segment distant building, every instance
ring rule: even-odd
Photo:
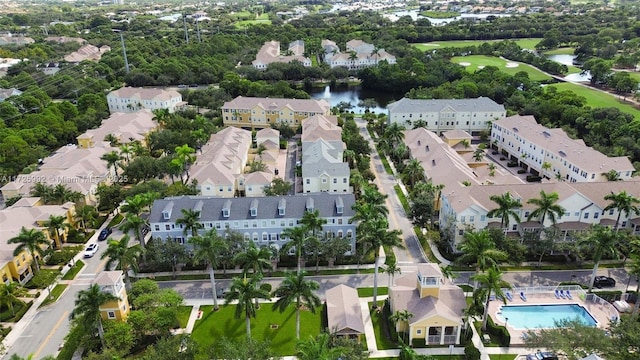
[[[269,127],[273,124],[284,123],[295,129],[301,124],[302,120],[315,115],[330,115],[331,106],[326,100],[293,99],[264,98],[240,96],[230,101],[225,102],[221,109],[223,121],[225,125],[250,128],[262,128]]]
[[[134,113],[115,113],[103,121],[100,127],[88,130],[83,134],[79,135],[77,138],[79,148],[90,148],[94,147],[98,144],[106,141],[107,135],[112,135],[122,144],[127,144],[138,140],[142,145],[146,145],[146,139],[149,134],[158,127],[158,123],[154,119],[153,113],[149,110],[144,109]]]
[[[59,36],[51,36],[46,38],[45,37],[45,41],[50,42],[60,43],[64,43],[75,42],[81,45],[83,45],[86,41],[85,39],[73,37]]]
[[[107,96],[107,100],[110,112],[134,112],[143,109],[153,110],[162,109],[167,109],[172,113],[186,104],[182,99],[182,95],[176,91],[148,88],[123,87],[117,90],[111,91]]]
[[[1,37],[0,38],[0,46],[9,45],[24,45],[31,44],[35,43],[34,39],[30,38],[31,37],[17,36],[3,36]]]
[[[372,66],[377,66],[381,61],[385,61],[391,64],[396,64],[396,57],[388,53],[383,49],[378,49],[372,44],[367,43],[361,40],[355,39],[351,40],[346,43],[346,52],[341,52],[335,42],[326,39],[321,42],[324,52],[324,62],[328,64],[331,68],[342,66],[354,70]]]
[[[12,96],[17,96],[22,94],[22,91],[19,90],[15,88],[10,88],[6,89],[0,89],[0,102],[1,102]]]
[[[293,61],[299,61],[304,67],[309,67],[313,64],[309,58],[304,56],[304,41],[298,40],[290,44],[286,54],[281,54],[280,47],[280,43],[277,41],[273,41],[265,42],[264,44],[258,52],[255,59],[252,63],[253,67],[257,69],[264,70],[268,67],[269,64],[277,62],[285,63],[289,63]]]
[[[615,172],[621,180],[630,180],[635,169],[627,156],[609,157],[586,145],[583,140],[570,138],[561,128],[548,128],[537,123],[533,116],[523,116],[517,115],[493,121],[491,133],[492,146],[530,172],[551,179],[555,178],[570,182],[600,182],[608,180],[605,174],[611,171]]]
[[[319,236],[334,237],[344,237],[351,241],[351,253],[355,252],[356,224],[349,221],[355,213],[352,208],[356,198],[351,194],[338,194],[316,193],[302,195],[243,198],[220,198],[189,196],[167,198],[155,201],[152,207],[149,219],[153,238],[169,239],[185,245],[191,233],[184,234],[184,226],[175,222],[183,216],[182,209],[190,209],[201,212],[199,221],[202,225],[202,233],[214,229],[222,236],[229,229],[241,233],[246,241],[252,241],[259,246],[267,246],[279,249],[290,240],[282,234],[285,229],[298,226],[300,220],[305,212],[318,210],[320,218],[327,220]]]
[[[107,52],[111,50],[110,46],[104,45],[99,48],[93,45],[88,44],[81,47],[81,48],[65,56],[64,60],[70,63],[79,63],[86,60],[95,61],[99,61],[102,55]]]
[[[103,320],[111,320],[126,321],[127,318],[130,312],[130,307],[124,281],[124,276],[122,271],[102,271],[95,279],[94,284],[97,284],[100,288],[102,292],[106,292],[118,298],[116,300],[108,302],[99,306],[100,315]]]
[[[397,123],[409,128],[419,123],[425,128],[439,135],[446,131],[453,130],[463,130],[474,136],[478,136],[481,131],[489,132],[491,123],[506,116],[506,110],[503,106],[486,97],[482,97],[474,99],[437,99],[427,100],[403,98],[386,106],[388,110],[389,123]]]

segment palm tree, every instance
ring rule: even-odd
[[[491,298],[491,293],[495,294],[496,298],[501,299],[506,303],[506,297],[502,289],[504,288],[511,289],[511,285],[502,279],[502,273],[497,267],[490,267],[485,272],[472,276],[472,279],[478,283],[482,288],[486,290],[486,298],[484,308],[482,324],[482,329],[486,331],[488,316],[488,309]]]
[[[537,207],[528,217],[527,220],[529,221],[534,218],[539,218],[542,225],[544,226],[544,222],[547,215],[551,220],[553,225],[555,225],[557,221],[557,217],[560,218],[565,213],[565,209],[561,206],[556,204],[559,199],[558,193],[554,192],[546,194],[543,189],[540,192],[540,198],[533,198],[528,200],[526,204],[531,204]]]
[[[134,196],[128,197],[125,199],[125,203],[121,207],[122,212],[130,213],[135,215],[139,215],[143,213],[154,201],[156,199],[160,197],[160,194],[156,192],[144,192],[146,193],[137,194]]]
[[[119,161],[120,163],[121,158],[120,154],[116,151],[111,151],[111,152],[103,154],[100,159],[106,161],[107,163],[108,168],[113,168],[114,174],[117,178],[118,174],[117,168]]]
[[[347,162],[349,164],[349,168],[352,169],[356,168],[355,167],[355,163],[356,153],[354,150],[346,149],[343,152],[344,163],[345,162]]]
[[[111,133],[110,133],[106,135],[105,136],[103,140],[109,142],[111,147],[116,147],[120,145],[118,137]]]
[[[476,149],[473,154],[473,157],[476,162],[478,162],[482,161],[484,155],[484,151],[481,149]]]
[[[378,218],[385,218],[388,216],[389,212],[385,202],[387,195],[382,194],[372,186],[369,185],[364,187],[364,191],[361,196],[359,201],[354,204],[352,207],[356,214],[350,219],[350,222],[364,222]]]
[[[129,276],[129,270],[137,272],[139,268],[138,263],[139,258],[144,250],[139,244],[131,246],[129,245],[130,238],[128,235],[124,235],[120,240],[108,239],[108,246],[104,253],[101,255],[101,259],[109,258],[106,265],[109,269],[115,264],[119,264],[121,270],[123,271],[125,280],[126,287],[129,291],[131,287]]]
[[[27,291],[23,288],[16,282],[9,282],[0,284],[0,304],[5,305],[15,317],[14,303],[22,303],[24,302],[18,298],[25,295]]]
[[[405,176],[407,176],[410,180],[411,187],[413,188],[416,182],[417,181],[424,177],[424,169],[419,160],[416,159],[412,159],[407,162],[403,172]]]
[[[54,239],[55,246],[57,249],[61,249],[62,245],[60,230],[64,228],[65,226],[66,217],[61,215],[50,215],[46,223],[47,228],[49,233]]]
[[[139,216],[132,213],[127,213],[125,218],[125,222],[121,225],[120,229],[125,233],[132,231],[134,234],[136,239],[142,247],[144,245],[144,240],[142,234],[142,227],[146,225],[147,221]]]
[[[492,195],[489,199],[495,202],[498,206],[497,208],[491,210],[487,213],[487,217],[496,217],[496,216],[501,218],[501,228],[505,229],[505,233],[508,229],[509,225],[511,216],[516,222],[520,223],[520,218],[518,213],[512,209],[518,209],[522,207],[520,201],[512,197],[509,192],[500,195]]]
[[[191,230],[191,236],[198,236],[198,230],[204,228],[203,224],[199,222],[200,215],[200,211],[195,210],[191,209],[181,209],[183,216],[175,221],[177,225],[183,225],[183,233],[186,237]]]
[[[633,211],[636,215],[640,215],[640,206],[634,204],[640,204],[640,199],[636,198],[632,195],[623,190],[616,194],[612,192],[604,197],[605,201],[606,199],[612,202],[604,208],[605,212],[611,209],[617,209],[618,213],[614,229],[617,231],[619,227],[620,219],[623,212],[627,218]]]
[[[217,231],[214,229],[205,233],[204,237],[196,236],[189,239],[189,242],[194,245],[193,261],[196,263],[206,262],[209,273],[212,289],[212,293],[214,304],[214,309],[216,312],[219,308],[217,301],[217,294],[215,274],[215,269],[219,264],[221,254],[228,249],[228,245],[221,236],[218,235]]]
[[[378,60],[379,54],[381,50],[381,49],[374,45],[374,47],[371,53],[371,56],[375,56],[376,60],[375,64],[377,65],[378,64]]]
[[[46,184],[39,182],[35,184],[34,185],[30,192],[30,195],[34,197],[38,197],[42,199],[42,200],[45,204],[49,204],[52,198],[52,196],[53,188],[50,186]]]
[[[312,236],[317,237],[318,232],[322,231],[323,225],[327,223],[326,219],[320,217],[319,210],[315,210],[313,211],[306,211],[300,221],[300,222],[306,229],[312,233]]]
[[[119,300],[119,298],[109,293],[101,291],[99,284],[94,284],[86,290],[82,290],[78,292],[75,302],[75,307],[71,314],[71,318],[74,319],[79,318],[80,322],[84,327],[87,334],[95,334],[95,330],[97,329],[103,348],[104,346],[104,330],[101,317],[100,306],[101,306],[109,302]]]
[[[290,240],[285,244],[283,246],[281,251],[285,252],[289,251],[293,247],[295,250],[295,255],[297,259],[297,272],[300,273],[301,271],[301,265],[302,255],[305,243],[309,238],[307,235],[308,231],[305,227],[297,226],[299,227],[285,228],[281,235]]]
[[[266,247],[257,247],[252,241],[244,253],[242,252],[236,255],[234,262],[238,265],[243,268],[243,274],[246,275],[251,270],[254,276],[257,275],[261,276],[264,274],[264,270],[271,270],[272,266],[270,261],[272,254],[271,250]]]
[[[385,130],[383,136],[394,148],[398,144],[403,142],[404,138],[404,132],[405,128],[397,122],[394,122],[388,126]]]
[[[608,181],[617,181],[621,180],[620,176],[617,171],[616,171],[612,169],[607,172],[602,173],[602,174],[607,180]]]
[[[492,267],[497,267],[498,262],[507,258],[507,254],[503,251],[497,249],[487,230],[481,230],[483,231],[475,232],[469,231],[464,234],[464,238],[459,248],[462,254],[457,260],[458,262],[467,264],[471,263],[475,264],[476,275]]]
[[[304,340],[299,340],[296,345],[296,357],[300,360],[334,360],[339,359],[342,354],[342,349],[332,346],[331,335],[325,332],[323,332],[314,337],[311,336]]]
[[[28,230],[24,227],[22,227],[18,235],[8,240],[8,243],[13,244],[19,244],[14,251],[13,255],[17,256],[22,252],[26,250],[32,258],[32,260],[36,267],[36,273],[40,271],[39,264],[35,256],[37,254],[43,257],[44,255],[44,251],[42,247],[44,245],[50,246],[50,242],[42,232],[33,228]]]
[[[280,286],[275,291],[273,295],[280,298],[274,303],[273,308],[278,310],[282,313],[294,302],[296,306],[296,338],[300,340],[300,310],[303,306],[315,314],[316,308],[321,305],[320,298],[313,292],[319,290],[319,285],[316,281],[305,280],[305,272],[299,273],[287,273]]]
[[[443,267],[441,267],[441,269],[442,273],[445,278],[445,279],[449,279],[449,280],[453,285],[453,280],[459,276],[457,273],[455,273],[451,265],[447,265]]]
[[[74,216],[74,221],[80,221],[80,227],[85,231],[86,231],[88,223],[92,224],[98,216],[98,213],[95,207],[90,205],[84,205],[76,208]]]
[[[610,228],[598,225],[593,225],[588,235],[579,241],[579,245],[587,249],[591,253],[594,264],[589,285],[589,292],[592,290],[596,274],[599,267],[599,264],[603,256],[607,255],[618,256],[617,245],[620,238],[619,233],[610,229]]]
[[[396,264],[398,263],[395,260],[391,261],[387,264],[386,268],[383,269],[383,272],[388,274],[388,288],[389,288],[393,285],[394,281],[395,274],[401,274],[401,268]]]
[[[128,144],[123,144],[119,146],[121,156],[125,161],[128,164],[130,160],[130,155],[132,154],[133,150],[132,146]]]
[[[396,324],[396,330],[398,330],[397,324],[401,322],[407,322],[407,324],[406,331],[403,331],[403,336],[402,340],[405,344],[408,340],[405,341],[404,336],[409,333],[408,332],[409,330],[408,321],[415,315],[413,314],[407,310],[400,311],[396,310],[391,316],[390,314],[389,320]]]
[[[225,294],[225,306],[230,304],[232,301],[237,300],[235,312],[235,317],[239,320],[244,312],[247,339],[251,337],[251,329],[250,318],[255,317],[257,308],[254,303],[254,300],[263,299],[271,300],[269,292],[263,289],[258,286],[259,281],[261,280],[259,276],[254,276],[248,279],[245,274],[244,278],[235,277],[232,281],[229,292]]]
[[[380,247],[384,246],[391,248],[393,247],[404,248],[400,236],[402,232],[398,230],[388,230],[388,220],[385,218],[378,218],[358,225],[359,243],[367,249],[366,254],[373,252],[374,258],[374,279],[373,302],[373,308],[377,308],[377,293],[379,264],[379,257]]]

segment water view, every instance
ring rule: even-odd
[[[369,112],[380,113],[387,113],[386,108],[387,104],[403,97],[402,96],[379,92],[363,90],[360,86],[346,86],[327,87],[323,88],[315,88],[309,92],[312,99],[318,100],[323,99],[329,102],[332,107],[336,106],[342,102],[349,103],[353,107],[349,110],[355,113],[364,113],[366,108],[362,102],[366,99],[370,99],[371,104],[376,106],[369,107]]]
[[[546,56],[548,59],[567,66],[573,66],[574,64],[574,60],[576,57],[576,55],[564,54],[555,54],[553,55],[548,55]]]

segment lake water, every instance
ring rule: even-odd
[[[402,98],[402,96],[379,92],[363,90],[360,86],[337,86],[333,87],[327,86],[324,88],[315,88],[309,92],[312,99],[318,100],[323,99],[329,102],[332,107],[337,106],[339,103],[344,102],[351,104],[353,107],[349,110],[358,113],[364,113],[366,109],[358,104],[365,99],[371,99],[375,101],[376,107],[368,109],[370,112],[379,113],[387,113],[386,106],[389,103]]]
[[[443,25],[449,23],[453,21],[459,20],[467,18],[474,18],[485,19],[490,16],[499,17],[503,17],[512,16],[509,14],[470,14],[464,13],[459,16],[450,18],[436,18],[426,17],[419,14],[419,10],[405,10],[401,11],[397,11],[389,14],[382,15],[387,18],[393,22],[397,21],[401,17],[406,16],[410,16],[414,22],[415,20],[427,18],[433,26]]]
[[[576,55],[564,54],[556,54],[552,55],[547,55],[546,57],[550,60],[569,66],[574,66],[573,62],[576,57]]]

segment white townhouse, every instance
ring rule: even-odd
[[[305,48],[304,41],[298,40],[289,44],[287,54],[281,54],[280,47],[280,42],[276,41],[271,41],[265,42],[256,55],[256,59],[252,61],[252,66],[257,69],[262,70],[266,70],[271,63],[289,63],[293,61],[299,61],[304,67],[311,67],[312,63],[310,59],[304,56]]]
[[[552,225],[551,220],[547,217],[544,224],[539,223],[539,219],[526,220],[536,207],[526,202],[530,199],[540,197],[540,192],[557,193],[559,197],[557,204],[565,208],[565,213],[557,219],[557,225],[565,240],[572,240],[574,232],[586,231],[592,224],[614,227],[618,214],[617,209],[603,210],[611,203],[603,198],[609,194],[624,191],[636,197],[640,197],[640,181],[628,180],[630,181],[576,183],[562,182],[555,182],[528,184],[512,184],[484,186],[474,186],[446,189],[442,191],[439,220],[442,231],[450,231],[454,239],[453,249],[463,238],[465,232],[473,229],[477,230],[489,227],[501,227],[501,218],[488,218],[487,213],[498,206],[489,198],[494,195],[499,196],[508,193],[522,204],[522,208],[514,210],[522,220],[519,224],[511,217],[507,232],[515,232],[521,235],[527,231],[535,231]],[[629,229],[636,234],[640,234],[640,215],[622,213],[619,228]]]
[[[341,52],[335,42],[325,39],[321,42],[324,52],[324,61],[332,68],[341,66],[346,67],[350,70],[355,70],[378,65],[381,61],[385,61],[391,64],[396,64],[396,57],[390,54],[383,49],[378,49],[372,44],[367,43],[361,40],[355,39],[351,40],[346,43],[346,52]]]
[[[124,87],[117,90],[111,91],[107,96],[107,100],[110,112],[134,112],[143,109],[153,110],[160,109],[167,109],[171,113],[187,104],[183,100],[181,94],[173,90],[166,90],[151,88],[144,88]]]
[[[316,115],[304,120],[302,124],[302,176],[304,193],[327,192],[338,192],[342,193],[349,192],[349,184],[350,170],[348,164],[342,160],[346,146],[342,140],[342,130],[337,124],[337,118],[333,116]]]
[[[211,136],[210,139],[202,148],[194,164],[192,164],[189,170],[191,178],[197,180],[197,187],[199,195],[229,198],[238,195],[238,188],[245,186],[241,177],[248,160],[248,152],[251,146],[252,139],[251,132],[243,129],[232,127],[228,127]]]
[[[605,174],[613,169],[621,180],[630,180],[635,169],[633,165],[626,156],[616,157],[609,157],[586,145],[582,139],[572,139],[560,128],[551,129],[537,123],[533,116],[523,116],[517,115],[493,121],[491,133],[492,147],[530,171],[543,177],[571,182],[599,182],[607,180]]]
[[[318,211],[321,218],[327,221],[322,227],[322,235],[329,237],[343,237],[351,240],[351,253],[355,252],[356,224],[349,221],[355,213],[352,207],[355,203],[354,194],[337,194],[315,193],[300,195],[259,197],[249,198],[245,197],[224,199],[220,198],[190,196],[172,197],[155,201],[150,212],[149,221],[153,238],[165,240],[169,238],[182,244],[186,244],[191,232],[185,236],[183,226],[175,222],[182,217],[182,209],[190,209],[200,212],[199,222],[203,225],[201,232],[215,229],[222,237],[228,229],[240,232],[247,241],[252,241],[259,246],[267,246],[279,249],[290,240],[282,234],[285,229],[298,226],[305,212]]]
[[[463,130],[476,137],[483,131],[489,131],[491,123],[506,116],[506,110],[503,106],[486,97],[481,97],[474,99],[433,99],[429,100],[404,98],[387,105],[389,123],[397,123],[411,129],[418,121],[427,129],[439,135],[446,131],[453,130]]]

